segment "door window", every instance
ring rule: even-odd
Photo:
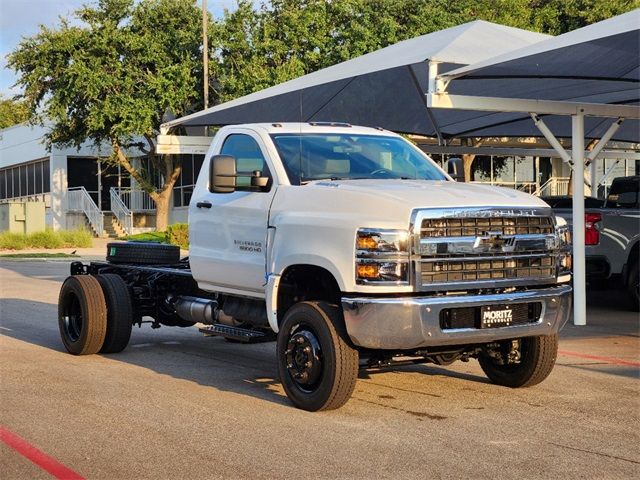
[[[242,173],[257,171],[261,171],[261,176],[270,178],[268,185],[269,189],[272,184],[270,172],[263,154],[256,140],[250,136],[245,134],[231,134],[225,140],[220,153],[224,155],[230,155],[236,158],[237,166],[237,172],[244,172]],[[237,177],[237,190],[247,190],[251,185],[251,179],[248,177]]]

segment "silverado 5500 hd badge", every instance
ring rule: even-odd
[[[234,244],[240,251],[247,252],[262,253],[262,242],[256,241],[234,240]]]

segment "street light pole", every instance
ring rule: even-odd
[[[203,87],[204,105],[204,109],[208,109],[208,43],[207,26],[208,28],[207,4],[206,0],[202,0],[202,24],[203,46]]]

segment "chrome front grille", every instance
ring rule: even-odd
[[[556,260],[554,255],[527,255],[527,256],[491,257],[475,258],[471,257],[430,260],[421,261],[422,268],[421,272],[422,284],[427,285],[452,282],[462,282],[492,280],[546,278],[555,276]]]
[[[558,244],[551,209],[518,209],[489,207],[466,209],[428,209],[415,211],[412,221],[413,229],[413,259],[414,277],[419,290],[428,291],[542,284],[555,280],[557,273],[557,250]]]
[[[553,223],[550,217],[529,216],[517,217],[508,217],[478,217],[456,218],[443,218],[439,219],[433,218],[423,219],[421,226],[421,235],[428,237],[447,237],[478,236],[488,232],[493,232],[505,235],[528,234],[553,234]]]

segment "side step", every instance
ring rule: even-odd
[[[226,325],[218,323],[199,328],[199,331],[203,333],[206,336],[220,336],[243,343],[254,343],[267,342],[275,340],[275,334],[269,334],[264,332]]]

